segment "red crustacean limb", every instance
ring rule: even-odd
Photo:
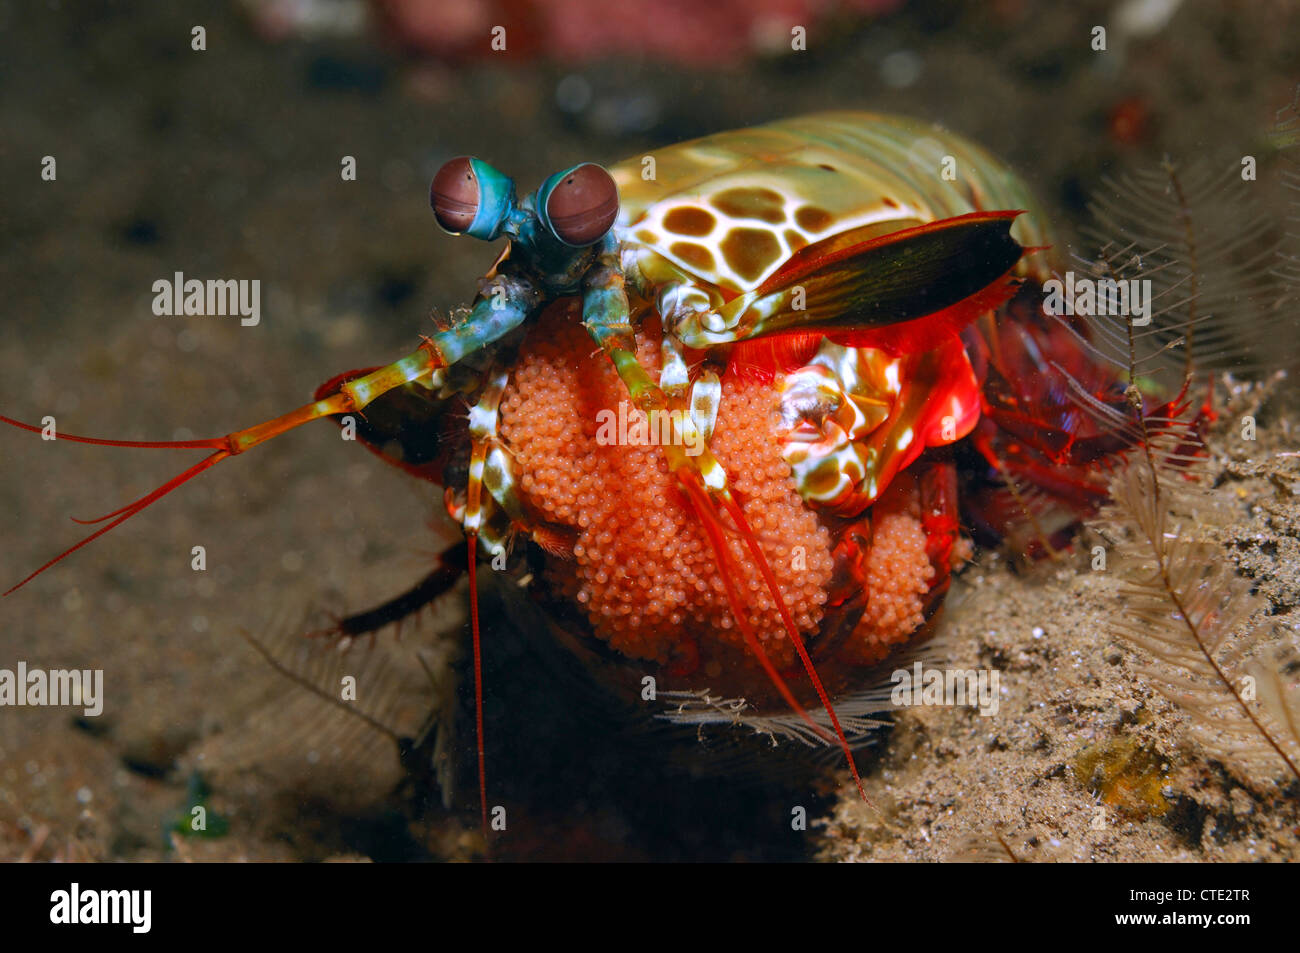
[[[214,452],[144,496],[99,518],[80,522],[87,524],[111,521],[87,537],[55,556],[2,594],[9,595],[55,564],[132,517],[172,491],[228,457],[237,455],[303,424],[320,418],[359,410],[384,393],[427,374],[440,365],[440,357],[427,341],[413,354],[364,376],[345,382],[338,391],[281,416],[217,438],[175,441],[130,441],[95,438],[58,433],[56,439],[101,446],[146,449],[208,449]],[[44,429],[0,415],[0,422],[40,435]]]
[[[722,525],[710,505],[710,497],[698,474],[687,471],[679,474],[680,482],[708,535],[719,562],[719,568],[733,616],[750,651],[790,708],[821,737],[838,744],[845,756],[849,769],[862,800],[875,809],[865,792],[852,751],[832,703],[816,670],[782,596],[776,579],[740,506],[728,494],[721,497],[721,504],[731,518],[759,568],[780,615],[788,637],[797,651],[805,673],[813,686],[831,722],[834,732],[833,738],[815,722],[795,697],[787,682],[776,669],[749,622],[726,560],[727,546]]]
[[[951,576],[953,550],[960,535],[959,499],[956,468],[950,456],[946,455],[921,471],[917,481],[920,497],[922,526],[926,539],[926,556],[936,572],[930,587],[931,592],[946,592]]]
[[[483,685],[481,655],[481,644],[476,570],[477,556],[477,533],[467,535],[468,551],[467,566],[470,594],[471,628],[475,693],[476,746],[482,829],[486,839],[488,831],[487,797],[483,707]]]
[[[1044,313],[1041,287],[1029,282],[979,334],[973,327],[962,336],[982,384],[982,419],[974,435],[973,445],[997,473],[1026,479],[1035,487],[1080,513],[1090,512],[1106,498],[1106,488],[1097,474],[1136,445],[1139,438],[1124,425],[1132,410],[1123,380],[1105,365],[1090,359],[1086,347],[1086,329]],[[1157,407],[1144,408],[1143,416],[1150,420],[1174,419],[1186,409],[1186,384],[1177,396]]]
[[[417,352],[393,364],[367,372],[354,372],[336,377],[321,387],[315,402],[271,420],[218,438],[178,441],[127,441],[58,434],[56,438],[86,444],[143,449],[210,449],[213,453],[141,498],[95,520],[77,520],[84,524],[112,521],[49,560],[5,592],[4,596],[12,593],[49,568],[107,532],[214,465],[311,420],[359,411],[373,400],[437,367],[437,354],[425,345]],[[481,656],[475,568],[476,534],[467,536],[467,562],[471,591],[471,623],[474,656],[477,735],[481,810],[485,835],[487,830],[486,781],[483,734]],[[34,433],[42,433],[44,429],[0,415],[0,422]],[[442,573],[432,584],[441,590],[454,581]]]
[[[221,449],[177,475],[146,495],[119,509],[92,520],[73,520],[86,526],[109,520],[107,524],[47,561],[0,595],[8,596],[57,563],[105,534],[169,493],[232,454],[229,449]],[[192,449],[196,447],[214,445],[197,441],[187,441],[178,443],[111,441],[60,434],[58,438],[84,443],[153,449],[164,448]],[[0,415],[0,422],[37,432],[41,430]]]

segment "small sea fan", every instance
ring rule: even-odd
[[[1244,177],[1239,159],[1212,164],[1207,160],[1180,167],[1167,160],[1158,168],[1128,172],[1108,180],[1090,205],[1094,221],[1084,232],[1100,246],[1095,259],[1079,262],[1091,278],[1150,281],[1150,323],[1130,329],[1121,315],[1098,315],[1093,324],[1095,353],[1115,367],[1149,377],[1166,368],[1251,374],[1295,365],[1300,356],[1293,344],[1290,309],[1296,286],[1280,266],[1289,259],[1288,236],[1276,220],[1261,211],[1259,195],[1266,183]]]
[[[1119,594],[1123,611],[1112,618],[1110,632],[1148,655],[1152,661],[1139,670],[1159,692],[1186,711],[1195,741],[1247,783],[1261,787],[1271,780],[1289,777],[1300,782],[1300,689],[1296,685],[1297,653],[1269,621],[1264,600],[1252,594],[1250,581],[1237,575],[1220,544],[1210,538],[1207,529],[1232,522],[1237,517],[1232,504],[1214,491],[1205,450],[1187,422],[1161,422],[1167,429],[1122,465],[1111,482],[1112,500],[1095,526],[1112,544],[1111,567],[1123,581]]]

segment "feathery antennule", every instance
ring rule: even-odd
[[[657,699],[669,705],[669,709],[655,716],[673,725],[700,726],[727,724],[742,725],[776,742],[780,739],[795,742],[809,749],[831,752],[835,757],[839,756],[838,746],[829,747],[826,736],[834,730],[824,708],[808,714],[819,730],[815,731],[798,715],[765,715],[754,712],[745,698],[723,698],[706,689],[695,691],[659,691]],[[836,710],[851,746],[856,747],[871,743],[873,731],[891,723],[871,715],[892,710],[888,689],[860,693],[836,704]]]

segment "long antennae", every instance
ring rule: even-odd
[[[689,499],[699,516],[719,560],[721,575],[734,618],[748,646],[774,686],[791,709],[821,737],[832,743],[837,743],[843,752],[862,800],[876,809],[866,794],[849,744],[829,697],[814,667],[778,587],[777,581],[741,509],[729,493],[721,497],[722,504],[735,523],[758,565],[778,609],[788,636],[795,646],[805,670],[834,728],[834,737],[814,721],[795,697],[788,684],[776,669],[745,616],[741,602],[727,568],[723,563],[727,550],[725,538],[710,505],[710,499],[698,474],[687,471],[680,474]]]
[[[59,433],[55,434],[56,439],[102,446],[159,449],[218,449],[226,446],[226,438],[213,438],[183,441],[129,441],[102,439]],[[45,434],[45,429],[0,415],[0,422],[34,433]]]
[[[828,741],[834,740],[824,728],[816,724],[793,694],[788,684],[775,667],[743,611],[743,603],[735,589],[735,584],[728,570],[726,541],[721,528],[710,509],[707,496],[693,480],[684,480],[683,484],[687,491],[688,498],[699,517],[719,561],[720,574],[735,621],[752,653],[784,700],[819,736]]]
[[[75,520],[85,526],[110,520],[106,525],[54,557],[3,594],[9,595],[60,561],[140,512],[159,499],[226,458],[234,456],[310,421],[339,414],[359,411],[382,394],[411,381],[426,377],[445,364],[435,341],[427,339],[414,353],[362,377],[341,383],[336,392],[274,419],[216,438],[175,441],[136,441],[112,440],[56,433],[55,439],[94,445],[146,449],[209,449],[215,452],[136,501],[94,520]],[[45,429],[0,415],[0,422],[26,431],[44,435]]]
[[[9,595],[55,564],[106,533],[170,492],[232,454],[226,450],[219,450],[171,479],[153,491],[125,507],[95,521],[77,521],[82,522],[99,522],[113,517],[112,521],[48,561],[1,595]]]
[[[785,628],[800,657],[801,662],[833,726],[837,740],[845,755],[850,771],[862,800],[874,808],[866,794],[850,747],[835,710],[814,666],[778,586],[776,579],[741,508],[731,496],[722,497],[723,507],[736,523],[757,564],[781,616]]]
[[[476,573],[476,555],[477,533],[467,534],[468,556],[468,575],[475,688],[476,739],[482,829],[486,841],[489,829],[487,808],[483,702],[483,687],[478,599]]]

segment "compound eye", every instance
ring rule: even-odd
[[[437,173],[432,181],[430,189],[430,203],[438,223],[443,229],[453,234],[459,234],[468,230],[474,221],[480,206],[480,186],[470,157],[459,157],[446,162]]]
[[[557,177],[546,198],[546,217],[553,232],[560,241],[568,245],[579,247],[593,244],[604,236],[613,225],[618,215],[619,205],[617,186],[612,177],[599,165],[588,163],[576,167]]]

